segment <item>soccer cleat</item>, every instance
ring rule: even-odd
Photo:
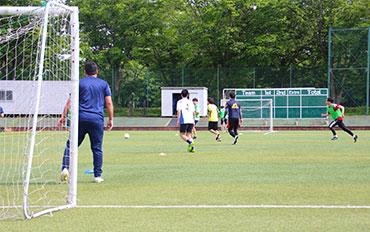
[[[61,173],[61,181],[64,182],[68,181],[69,177],[69,172],[67,168],[64,168]]]
[[[190,152],[191,152],[192,146],[192,144],[188,144],[187,151]]]
[[[331,140],[334,141],[338,140],[339,139],[338,136],[333,136]]]
[[[356,143],[358,138],[358,136],[356,135],[353,136],[354,143]]]
[[[104,182],[104,179],[101,177],[95,177],[94,179],[95,183],[100,183]]]
[[[197,140],[197,136],[193,136],[194,141],[196,138]]]
[[[193,153],[195,152],[195,143],[194,142],[188,145],[188,152]]]
[[[237,144],[238,140],[238,139],[239,138],[237,134],[234,138],[233,145]]]

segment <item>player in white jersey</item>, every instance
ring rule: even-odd
[[[181,93],[182,99],[177,102],[177,124],[180,128],[180,137],[185,141],[188,143],[188,151],[194,153],[195,151],[195,147],[192,136],[192,132],[194,125],[194,123],[195,111],[193,102],[189,100],[189,94],[188,90],[184,89]]]

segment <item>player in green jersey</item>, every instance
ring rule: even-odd
[[[224,106],[221,106],[220,109],[219,115],[221,122],[221,128],[222,132],[223,130],[227,130],[227,123],[226,114],[226,110]]]
[[[195,115],[194,119],[195,123],[192,131],[193,139],[196,139],[197,137],[197,133],[196,126],[198,123],[200,119],[200,108],[197,97],[192,99],[194,106],[195,111]]]
[[[333,136],[332,140],[336,140],[339,138],[338,137],[334,128],[336,126],[340,127],[341,129],[353,137],[354,142],[357,142],[358,136],[356,135],[344,125],[343,120],[345,111],[344,107],[338,104],[334,104],[334,99],[329,97],[326,101],[327,109],[327,113],[321,115],[326,117],[329,116],[331,117],[333,121],[329,124],[329,129],[333,132]]]

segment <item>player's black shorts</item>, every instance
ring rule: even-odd
[[[180,124],[180,133],[191,133],[193,129],[194,125],[195,124]]]
[[[341,128],[345,127],[345,126],[342,120],[335,119],[337,120],[332,121],[329,125],[328,127],[330,128],[334,128],[335,126],[339,126]]]
[[[0,132],[4,132],[5,130],[5,128],[4,127],[0,127]]]
[[[221,125],[226,124],[227,124],[227,120],[228,119],[224,118],[222,119],[221,120]]]
[[[195,124],[193,125],[197,125],[199,122],[199,120],[195,120]]]
[[[209,122],[208,125],[208,130],[218,130],[218,122]]]
[[[232,130],[234,129],[238,129],[239,127],[239,119],[237,118],[229,118],[228,121],[228,128]]]

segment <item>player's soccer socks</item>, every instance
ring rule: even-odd
[[[238,140],[238,139],[239,138],[237,134],[234,138],[233,145],[237,144]]]
[[[234,131],[233,130],[229,130],[229,134],[234,138],[236,137],[236,135]]]
[[[220,139],[220,133],[217,134],[215,139],[217,140],[215,141],[219,141]]]
[[[185,141],[190,145],[191,144],[192,144],[193,141],[189,139]]]

